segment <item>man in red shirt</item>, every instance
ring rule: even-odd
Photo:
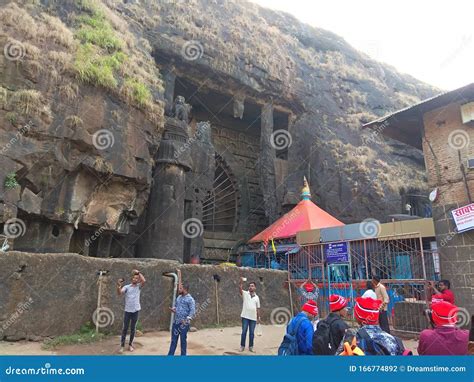
[[[435,329],[426,329],[421,332],[419,340],[418,351],[418,355],[468,355],[468,350],[469,332],[456,327],[458,308],[454,305],[445,301],[432,303],[431,318]]]
[[[454,294],[450,289],[450,281],[448,280],[442,280],[438,283],[438,287],[437,289],[432,281],[431,286],[431,288],[433,292],[433,294],[436,294],[436,299],[442,300],[450,303],[453,304],[455,303],[455,298]],[[434,299],[433,302],[435,302]]]

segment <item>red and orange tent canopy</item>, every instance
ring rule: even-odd
[[[308,184],[305,177],[301,195],[302,199],[293,209],[284,215],[264,230],[250,239],[249,243],[261,242],[266,243],[271,240],[295,237],[298,232],[308,230],[325,228],[330,227],[343,226],[343,223],[328,213],[317,206],[310,200],[311,196]]]

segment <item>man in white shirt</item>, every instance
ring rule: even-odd
[[[246,339],[247,335],[247,331],[249,331],[249,351],[254,352],[253,348],[254,344],[254,334],[256,325],[260,320],[260,302],[259,298],[255,292],[256,290],[256,286],[255,282],[250,282],[248,287],[248,291],[243,290],[243,283],[244,279],[240,278],[239,288],[239,292],[243,299],[243,303],[241,315],[242,321],[242,326],[241,343],[240,352],[244,351],[245,347]]]
[[[132,270],[132,279],[131,284],[123,285],[124,280],[120,279],[117,284],[116,288],[118,296],[123,295],[125,296],[125,306],[124,321],[122,331],[120,353],[123,353],[125,345],[125,341],[129,326],[130,325],[129,351],[133,352],[134,350],[133,343],[136,330],[136,326],[138,321],[138,314],[141,309],[140,300],[140,293],[143,286],[145,285],[146,281],[142,273],[137,270]]]
[[[377,299],[382,301],[382,304],[380,308],[379,323],[380,327],[387,333],[390,334],[390,330],[388,318],[388,313],[387,311],[390,300],[386,288],[380,281],[380,276],[372,276],[372,282]]]

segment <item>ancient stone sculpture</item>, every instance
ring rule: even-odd
[[[183,121],[187,123],[189,122],[189,115],[191,111],[191,105],[190,105],[185,102],[185,98],[182,96],[177,96],[175,99],[173,107],[173,117],[179,120]]]

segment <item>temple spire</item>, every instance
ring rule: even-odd
[[[304,175],[304,185],[302,189],[301,195],[301,199],[304,200],[309,200],[311,199],[311,195],[310,190],[306,177]]]

